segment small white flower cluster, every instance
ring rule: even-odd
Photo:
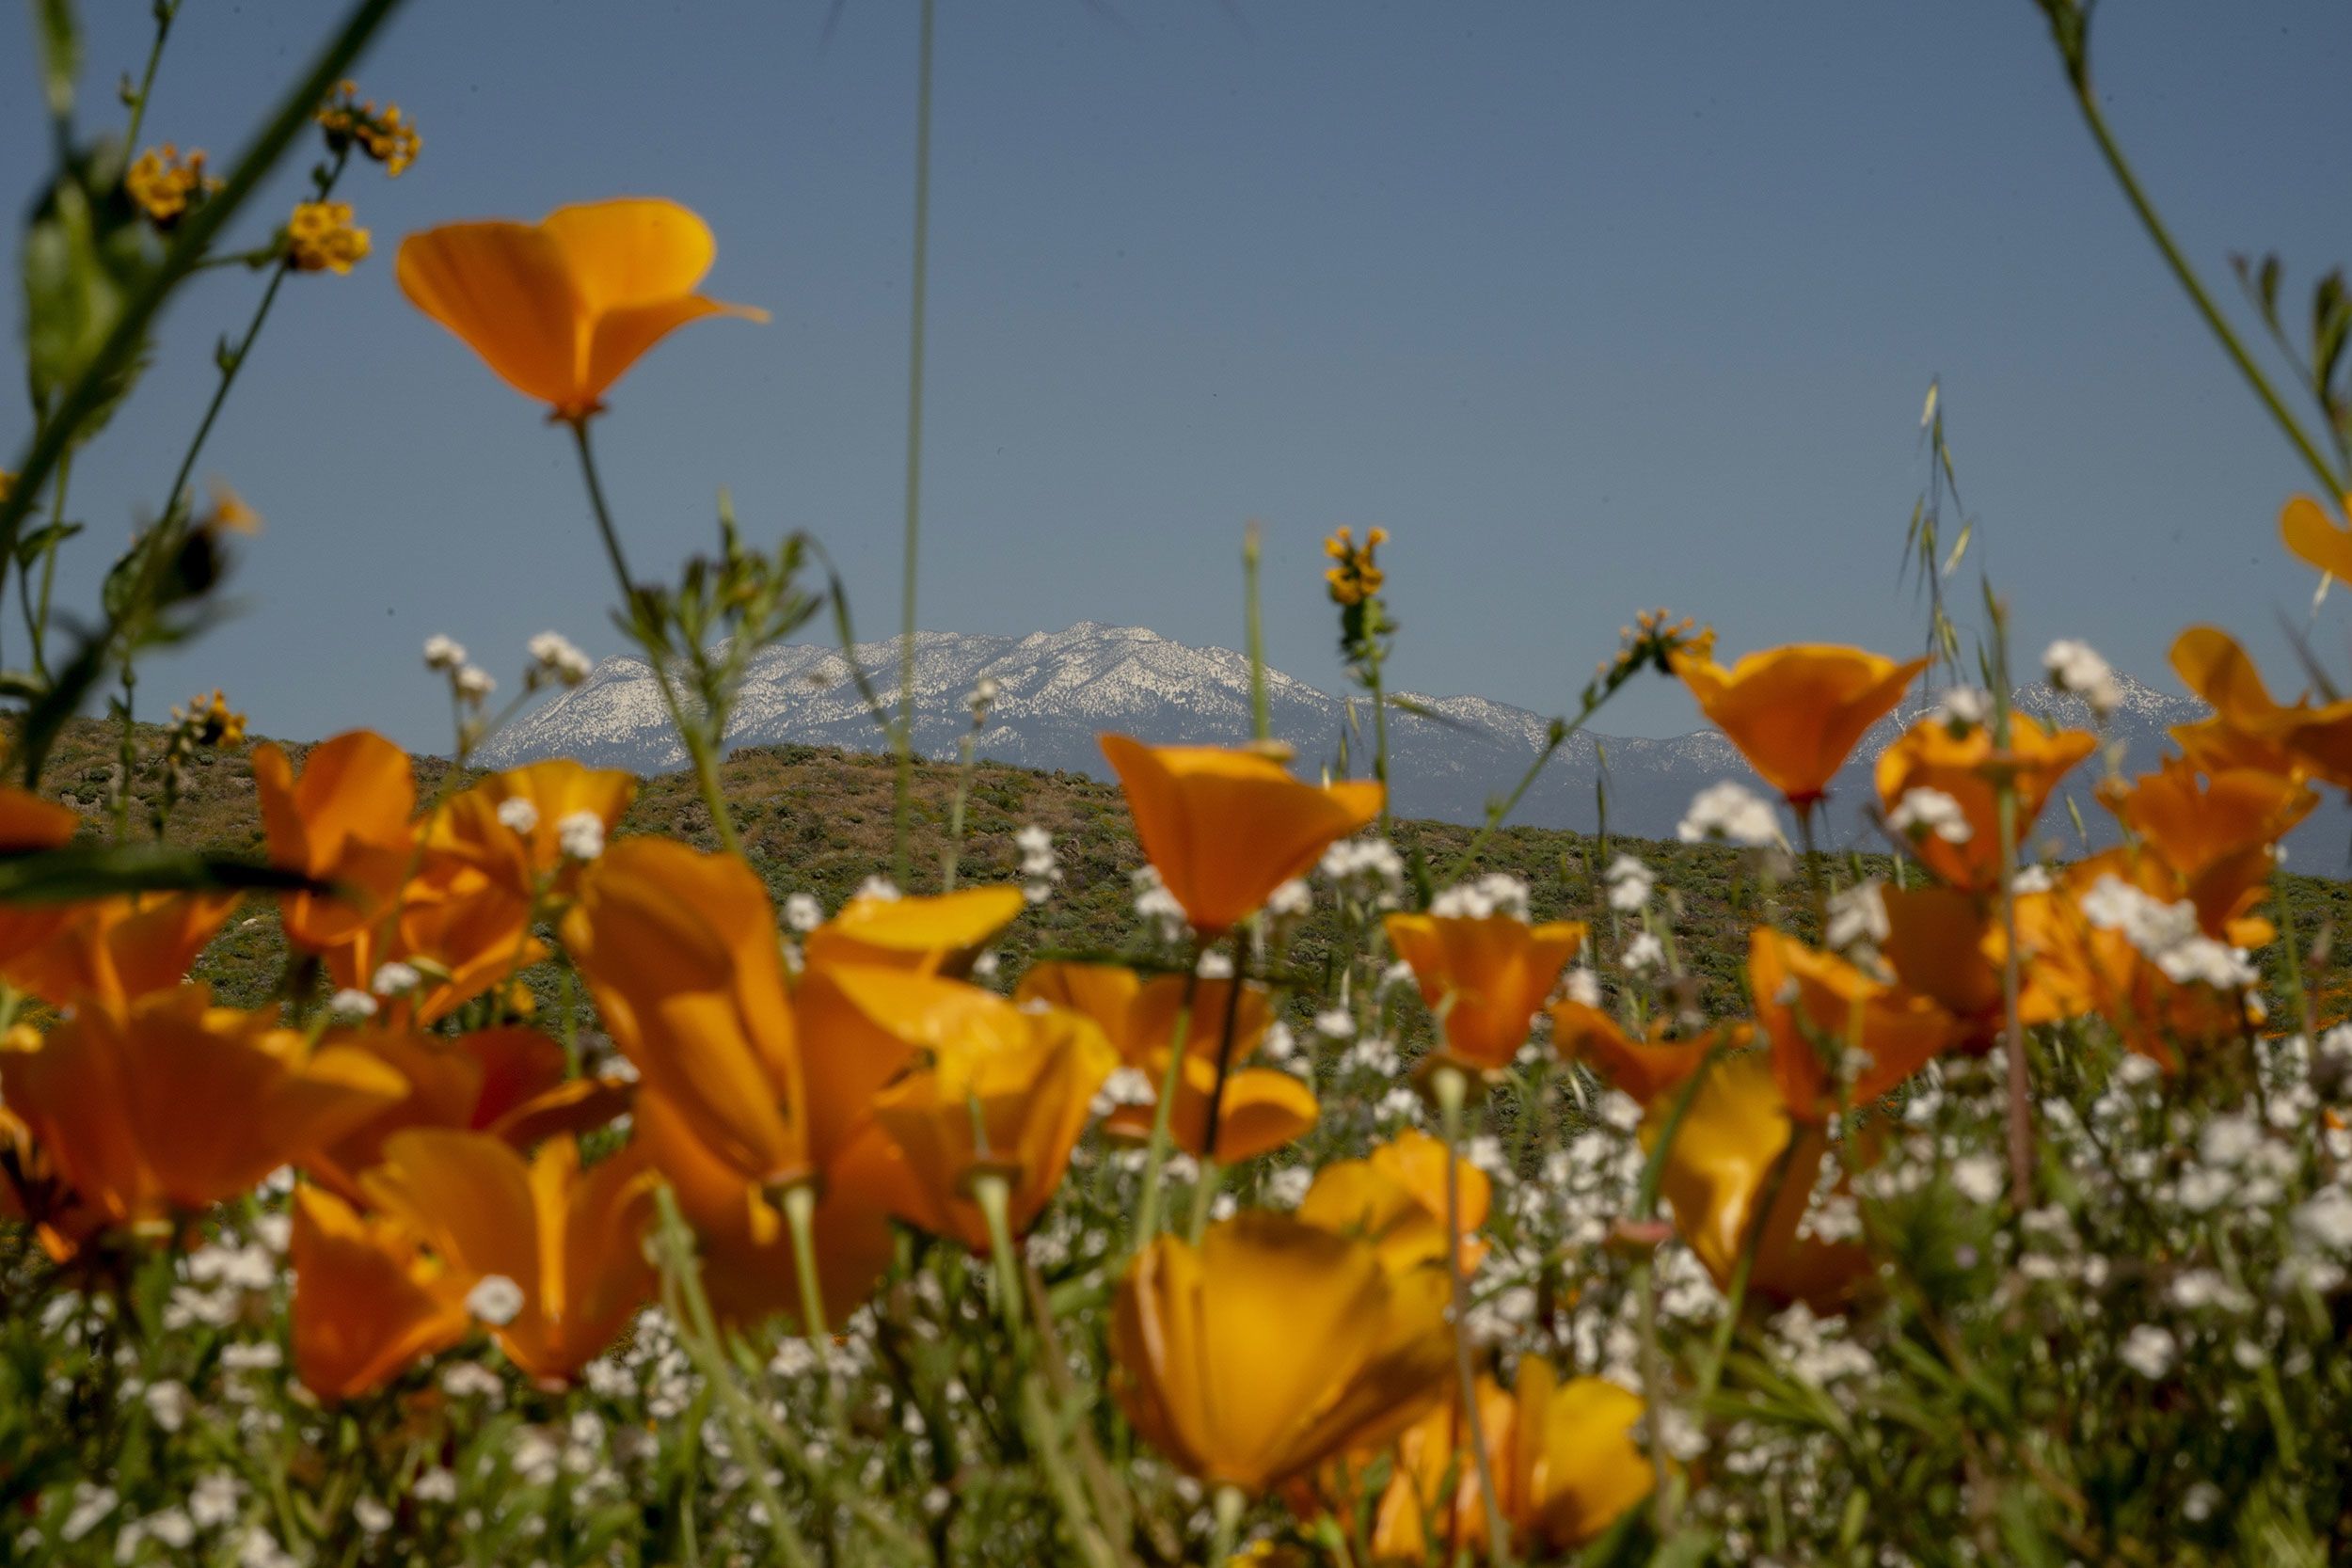
[[[1487,873],[1471,881],[1452,886],[1438,894],[1432,903],[1430,912],[1438,917],[1482,919],[1500,914],[1524,920],[1528,918],[1530,891],[1525,879],[1503,873]]]
[[[1268,919],[1277,923],[1293,922],[1309,913],[1312,908],[1313,893],[1311,884],[1303,878],[1292,878],[1279,884],[1268,896],[1264,906],[1264,912]]]
[[[1355,904],[1376,910],[1392,910],[1402,905],[1406,866],[1402,857],[1390,841],[1375,834],[1334,843],[1324,853],[1317,868],[1342,904]]]
[[[982,675],[976,682],[966,699],[966,705],[972,716],[974,728],[977,730],[986,727],[991,713],[1001,693],[1000,683],[992,676]]]
[[[1935,719],[1956,734],[1986,723],[1994,710],[1991,695],[1980,688],[1956,685],[1941,693],[1933,712]]]
[[[1062,875],[1049,832],[1038,824],[1027,824],[1015,832],[1014,841],[1021,856],[1019,873],[1023,880],[1024,898],[1030,904],[1041,904],[1050,897],[1054,884],[1061,880]]]
[[[540,820],[537,805],[528,798],[518,796],[510,798],[501,802],[496,811],[497,821],[519,836],[527,836],[535,832]]]
[[[1918,843],[1931,836],[1955,845],[1968,842],[1975,832],[1959,801],[1947,793],[1926,786],[1917,786],[1905,791],[1886,818],[1889,829]]]
[[[1720,841],[1755,847],[1786,845],[1776,814],[1767,800],[1736,782],[1726,781],[1710,785],[1697,793],[1677,827],[1677,837],[1684,842]]]
[[[2053,687],[2083,697],[2102,720],[2112,713],[2123,699],[2121,688],[2108,662],[2087,643],[2076,640],[2060,640],[2053,641],[2043,653],[2042,663]]]
[[[531,662],[525,676],[526,690],[552,682],[569,689],[578,686],[592,672],[593,662],[583,652],[560,633],[548,629],[531,638],[527,645]]]
[[[1146,863],[1132,875],[1135,911],[1137,918],[1152,928],[1157,940],[1165,945],[1179,942],[1189,928],[1189,922],[1183,907],[1167,889],[1156,868]]]
[[[1647,905],[1655,887],[1656,876],[1642,861],[1629,854],[1618,854],[1604,873],[1610,908],[1621,913],[1637,913]]]
[[[565,859],[580,862],[594,861],[601,855],[605,846],[606,832],[603,819],[594,811],[580,810],[565,815],[557,823],[558,846]]]
[[[2134,947],[2177,984],[2201,984],[2225,990],[2253,985],[2258,976],[2243,951],[2202,935],[2194,904],[2185,900],[2169,904],[2114,876],[2102,876],[2079,902],[2085,917],[2094,927],[2121,931]]]
[[[812,895],[803,892],[790,894],[785,900],[783,912],[786,925],[793,933],[804,935],[815,930],[823,924],[824,917],[821,905]]]
[[[1824,944],[1832,951],[1846,953],[1858,948],[1874,949],[1889,936],[1891,927],[1883,895],[1883,882],[1872,878],[1829,896]]]

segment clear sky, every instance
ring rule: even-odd
[[[2276,511],[2304,477],[2197,323],[2097,162],[2029,3],[1419,4],[1296,0],[944,0],[938,33],[924,626],[1015,634],[1094,618],[1238,647],[1241,523],[1266,522],[1270,658],[1324,686],[1338,679],[1316,542],[1334,524],[1386,525],[1401,686],[1562,711],[1633,609],[1665,603],[1716,623],[1727,652],[1800,638],[1911,649],[1922,617],[1895,578],[1903,526],[1925,472],[1915,428],[1929,378],[1942,377],[1979,564],[2010,595],[2027,660],[2054,635],[2085,636],[2123,669],[2162,683],[2171,633],[2196,619],[2233,625],[2287,678],[2278,613],[2304,614],[2312,578],[2276,545]],[[369,167],[346,182],[377,251],[354,276],[293,278],[200,467],[235,484],[267,519],[237,581],[246,612],[144,684],[154,705],[219,682],[266,733],[306,737],[365,722],[419,747],[446,747],[446,703],[417,659],[427,633],[455,635],[511,689],[527,636],[551,626],[608,654],[612,594],[564,438],[396,292],[390,252],[410,229],[627,193],[673,196],[705,214],[720,238],[711,293],[771,309],[773,325],[698,324],[658,349],[618,388],[598,431],[609,485],[641,567],[705,546],[720,483],[756,538],[799,526],[821,535],[850,578],[863,636],[896,628],[916,28],[912,0],[846,0],[828,42],[822,1],[415,0],[358,73],[421,124],[423,157],[396,183]],[[2278,247],[2308,277],[2352,255],[2340,174],[2352,9],[2337,0],[2147,0],[2102,8],[2096,68],[2120,133],[2190,251],[2227,288],[2227,253]],[[166,324],[161,362],[78,470],[72,512],[111,546],[161,495],[211,386],[211,341],[244,323],[260,281],[230,271],[187,293]],[[321,0],[187,0],[161,72],[149,135],[230,154],[329,20]],[[0,192],[32,193],[45,139],[27,48],[0,50]],[[147,6],[90,0],[88,119],[112,116],[111,83],[144,55]],[[1657,735],[1696,727],[1687,697],[1659,682],[1634,690],[1598,728]],[[0,413],[0,452],[20,448],[27,417],[14,397]],[[294,196],[291,177],[249,215],[257,237]],[[2324,612],[2320,647],[2341,650],[2348,594]],[[94,594],[87,544],[70,603]]]

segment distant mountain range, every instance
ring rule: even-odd
[[[1020,638],[921,632],[914,659],[919,752],[950,760],[971,723],[965,699],[983,676],[999,691],[977,753],[1027,767],[1109,777],[1096,736],[1109,729],[1158,743],[1238,742],[1250,734],[1249,673],[1246,657],[1227,649],[1178,644],[1147,629],[1089,623]],[[1663,740],[1580,733],[1560,750],[1523,800],[1514,821],[1590,832],[1597,825],[1597,787],[1605,769],[1612,831],[1669,838],[1696,792],[1722,780],[1756,781],[1722,735],[1704,730]],[[1477,697],[1399,695],[1428,715],[1391,710],[1391,775],[1399,815],[1473,822],[1516,784],[1545,741],[1547,717]],[[496,735],[480,754],[493,767],[560,754],[646,773],[683,767],[686,761],[644,662],[620,657],[602,661],[583,683]],[[752,665],[728,737],[731,745],[807,744],[876,751],[883,742],[837,647],[793,643],[765,652]],[[1367,708],[1268,669],[1266,678],[1273,734],[1295,747],[1302,771],[1337,764],[1344,746],[1358,774],[1369,773],[1372,716]],[[2165,748],[2167,728],[2204,717],[2203,705],[2118,675],[2124,698],[2109,722],[2132,767],[2149,768]],[[1917,694],[1867,736],[1833,791],[1829,830],[1838,843],[1860,835],[1872,759],[1932,701]],[[2013,693],[2015,705],[2063,725],[2090,726],[2087,705],[2037,683]],[[899,647],[895,640],[859,643],[851,652],[879,690],[895,693]],[[2090,793],[2090,764],[2072,781],[2072,794],[2097,843],[2112,835]],[[2341,862],[2346,838],[2341,808],[2330,806],[2326,852]],[[2079,849],[2063,805],[2055,803],[2042,827]]]

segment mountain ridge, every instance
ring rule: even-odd
[[[1234,650],[1182,644],[1142,627],[1083,621],[1062,630],[1016,636],[918,632],[915,651],[916,751],[949,761],[971,730],[968,695],[983,676],[997,685],[989,724],[977,736],[977,755],[1029,767],[1109,777],[1095,736],[1115,729],[1154,743],[1232,743],[1250,734],[1248,660]],[[1575,734],[1531,785],[1515,820],[1589,832],[1600,824],[1597,790],[1607,768],[1610,828],[1640,836],[1672,836],[1693,795],[1724,779],[1761,787],[1729,741],[1710,729],[1662,738]],[[1400,691],[1390,717],[1391,775],[1397,813],[1457,822],[1480,819],[1490,800],[1514,788],[1543,744],[1550,719],[1470,693],[1436,697]],[[500,768],[555,754],[649,773],[685,765],[646,665],[632,657],[605,658],[581,684],[490,737],[477,760]],[[878,751],[883,740],[838,646],[797,642],[765,650],[752,661],[727,737],[728,746],[805,744]],[[1345,751],[1359,774],[1368,772],[1372,725],[1361,696],[1334,696],[1270,667],[1264,675],[1273,733],[1295,745],[1303,768],[1338,767]],[[2118,674],[2122,695],[2106,726],[2133,767],[2152,767],[2169,726],[2204,717],[2204,705]],[[1834,786],[1830,835],[1842,844],[1867,836],[1860,807],[1870,800],[1868,764],[1935,700],[1917,692],[1867,734]],[[2093,717],[2083,699],[2037,684],[2012,693],[2017,707],[2061,724],[2090,727]],[[899,646],[894,638],[860,643],[850,651],[878,690],[895,691]],[[2069,782],[2087,827],[2101,822],[2081,772]]]

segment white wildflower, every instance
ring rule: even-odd
[[[459,695],[471,702],[481,703],[495,691],[497,684],[496,679],[485,671],[476,666],[468,665],[458,670],[453,678],[453,685]]]
[[[529,835],[537,828],[540,819],[536,805],[528,798],[517,796],[502,800],[497,809],[496,816],[499,822],[518,835]]]
[[[371,982],[371,989],[377,997],[393,997],[412,991],[421,983],[421,975],[415,968],[404,962],[394,960],[386,962],[376,969]]]
[[[2102,719],[2108,715],[2121,704],[2122,694],[2109,663],[2087,643],[2074,640],[2053,641],[2043,654],[2042,662],[2053,687],[2082,696]]]
[[[423,657],[426,668],[432,671],[454,671],[465,665],[468,652],[463,646],[445,635],[436,634],[426,639],[423,647]]]
[[[378,1002],[366,991],[353,988],[344,988],[335,992],[328,1002],[328,1012],[335,1022],[348,1025],[359,1023],[372,1017],[378,1011]]]
[[[1677,837],[1684,842],[1716,840],[1758,847],[1786,843],[1773,808],[1759,796],[1736,782],[1725,781],[1710,785],[1697,793],[1677,827]]]
[[[503,1275],[485,1275],[468,1293],[465,1302],[468,1311],[478,1320],[493,1326],[503,1326],[513,1322],[525,1306],[524,1292],[515,1280]]]
[[[1619,854],[1605,872],[1610,908],[1623,913],[1638,912],[1648,902],[1655,885],[1655,876],[1644,863],[1630,855]]]
[[[2178,1345],[2173,1334],[2160,1326],[2143,1323],[2133,1327],[2117,1353],[2124,1364],[2144,1378],[2153,1381],[2164,1376],[2172,1369],[2178,1351]]]
[[[1842,952],[1858,945],[1875,946],[1885,941],[1891,929],[1879,879],[1871,879],[1830,896],[1824,943],[1832,950]]]
[[[557,824],[559,847],[567,859],[582,862],[595,861],[604,850],[606,832],[602,818],[594,811],[580,810],[566,814]]]
[[[1629,972],[1638,974],[1664,966],[1665,953],[1660,939],[1649,931],[1638,933],[1627,945],[1621,958],[1622,965]]]
[[[1952,845],[1966,843],[1975,832],[1959,801],[1948,794],[1924,785],[1906,790],[1887,816],[1887,827],[1917,842],[1931,836]]]
[[[823,913],[821,906],[814,896],[804,892],[790,894],[785,901],[784,910],[785,922],[788,928],[796,933],[804,934],[814,930],[823,924]]]
[[[529,684],[534,685],[550,676],[567,688],[579,685],[592,671],[592,662],[584,653],[560,633],[548,629],[532,637],[527,645],[532,664]]]

